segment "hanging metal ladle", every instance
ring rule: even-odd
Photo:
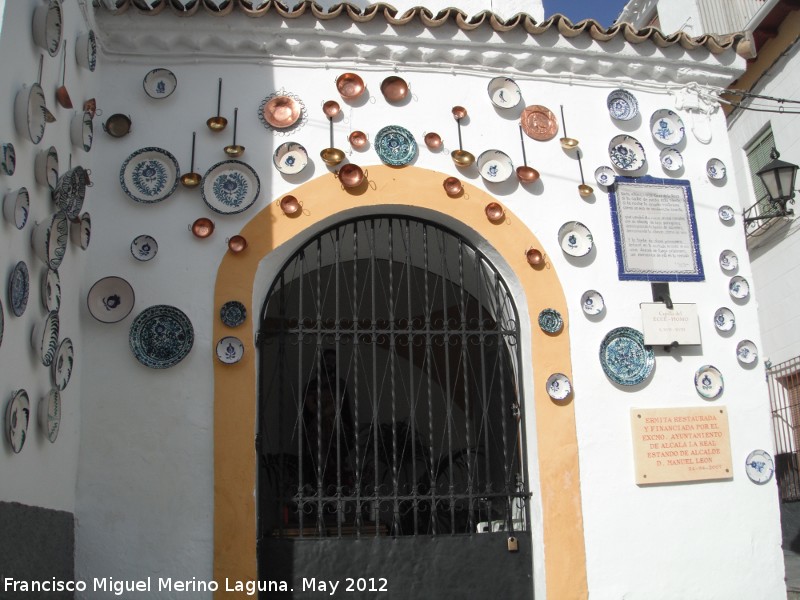
[[[224,150],[227,155],[231,157],[238,157],[242,155],[245,151],[245,147],[240,145],[236,145],[236,139],[238,116],[238,107],[236,107],[234,113],[233,143],[225,147]]]
[[[201,174],[194,172],[195,156],[195,148],[196,132],[193,132],[191,158],[191,172],[183,174],[180,180],[183,185],[188,188],[193,188],[200,184],[201,180]]]
[[[578,150],[577,155],[581,178],[581,183],[578,187],[579,193],[581,197],[586,197],[590,196],[594,192],[593,188],[585,183],[583,171],[582,169],[581,154],[580,150]]]
[[[462,144],[461,127],[460,120],[467,116],[467,111],[464,107],[456,106],[452,108],[452,113],[457,122],[458,129],[459,149],[451,152],[451,157],[455,165],[463,168],[471,166],[474,163],[475,159],[474,155],[467,151],[463,150]]]
[[[330,131],[330,147],[323,149],[320,153],[321,158],[326,165],[331,166],[336,166],[344,160],[346,154],[341,150],[334,147],[333,132],[333,121],[332,116],[328,115]],[[327,111],[325,111],[327,116]]]
[[[216,132],[225,129],[228,120],[220,115],[221,105],[222,78],[219,78],[218,87],[218,92],[217,115],[208,119],[206,123],[209,129]]]
[[[516,172],[519,181],[523,183],[532,183],[539,179],[540,175],[536,169],[528,166],[526,156],[523,135],[523,131],[520,124],[519,129],[524,166],[517,167]]]
[[[63,47],[63,61],[62,82],[61,86],[56,89],[56,98],[59,104],[64,108],[69,109],[73,109],[73,104],[65,84],[66,68],[66,40],[64,40]]]
[[[560,106],[561,118],[564,130],[564,137],[560,138],[561,146],[565,149],[569,150],[575,148],[579,145],[579,141],[577,139],[568,137],[566,129],[566,125],[564,116],[563,105]]]

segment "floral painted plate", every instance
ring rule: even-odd
[[[722,205],[718,210],[718,217],[724,222],[730,222],[734,220],[735,214],[733,208],[727,205]]]
[[[683,166],[683,158],[680,152],[676,148],[667,147],[662,150],[659,156],[662,167],[669,172],[679,171]]]
[[[549,396],[555,400],[563,400],[567,398],[572,391],[571,383],[566,375],[559,373],[553,373],[548,379],[546,383],[546,388]]]
[[[594,174],[596,182],[600,185],[606,186],[610,186],[614,184],[616,179],[616,174],[611,167],[607,166],[601,166],[596,169]]]
[[[724,250],[720,255],[719,259],[720,265],[723,270],[727,272],[735,272],[738,268],[738,256],[731,250]]]
[[[26,309],[30,290],[29,271],[25,262],[19,261],[13,269],[8,281],[8,300],[12,314],[17,317],[21,317],[24,313]]]
[[[27,392],[23,389],[15,391],[7,406],[5,418],[5,424],[6,436],[12,450],[15,454],[21,452],[27,437],[27,433],[30,417],[30,402]]]
[[[576,221],[572,221],[563,224],[559,230],[558,234],[559,244],[562,250],[567,254],[571,256],[578,257],[584,256],[590,252],[593,246],[593,238],[589,229],[581,223]]]
[[[54,311],[50,311],[45,318],[37,323],[32,330],[31,335],[31,343],[32,347],[40,359],[43,365],[48,367],[52,365],[54,359],[58,348],[58,343],[60,324],[58,313]]]
[[[723,378],[719,370],[715,367],[711,365],[703,365],[696,373],[694,379],[696,389],[701,396],[707,399],[715,399],[720,396],[724,388]]]
[[[620,135],[614,137],[610,142],[608,150],[611,161],[614,166],[623,171],[635,171],[643,167],[646,159],[644,149],[640,142],[632,136],[628,135]]]
[[[136,151],[127,158],[120,169],[120,183],[124,192],[133,200],[140,203],[150,204],[162,201],[174,193],[177,187],[180,176],[179,166],[175,157],[166,150],[155,147],[146,147]]]
[[[620,385],[636,385],[647,379],[651,374],[655,365],[655,358],[653,350],[645,346],[643,334],[638,330],[627,327],[619,327],[609,332],[602,341],[599,354],[601,365],[606,375],[614,382]]]
[[[254,169],[246,163],[236,160],[228,160],[216,164],[209,169],[204,176],[201,185],[203,200],[213,211],[223,214],[235,214],[243,212],[255,202],[260,192],[260,180]]]
[[[242,325],[246,319],[246,308],[243,303],[236,301],[228,301],[220,308],[220,316],[222,323],[229,327],[236,327]]]
[[[48,268],[44,273],[42,279],[41,294],[42,305],[47,312],[54,311],[58,312],[61,304],[61,293],[60,278],[58,270]]]
[[[618,89],[611,92],[607,99],[607,106],[611,117],[617,120],[626,121],[633,119],[638,113],[638,102],[634,96],[628,91],[622,89]]]
[[[194,335],[192,324],[186,315],[178,308],[167,305],[155,305],[145,309],[134,320],[131,326],[129,337],[130,347],[135,357],[145,366],[156,369],[160,369],[172,367],[188,355],[193,345]]]
[[[546,308],[540,312],[538,319],[539,327],[545,332],[554,334],[560,332],[563,326],[563,320],[560,314],[557,310],[550,308]]]
[[[11,142],[3,144],[0,148],[0,168],[5,174],[10,176],[14,174],[16,166],[16,157],[14,145]]]
[[[150,97],[156,99],[163,99],[171,95],[175,90],[177,86],[177,78],[170,70],[163,68],[156,68],[147,73],[143,80],[143,85],[145,93]]]
[[[732,330],[735,325],[735,317],[733,312],[728,307],[721,307],[715,312],[714,319],[714,323],[717,330],[723,332]]]
[[[39,425],[44,433],[46,438],[50,443],[54,443],[57,438],[60,426],[61,414],[61,398],[59,390],[52,388],[47,395],[41,398],[39,403],[38,414]]]
[[[59,178],[59,161],[57,149],[51,145],[48,149],[40,151],[35,158],[34,169],[35,178],[38,183],[44,186],[48,186],[51,191],[55,189]]]
[[[761,484],[767,483],[772,479],[774,472],[774,462],[771,455],[768,452],[758,449],[751,452],[747,457],[745,463],[745,468],[747,475],[754,483]]]
[[[130,250],[133,257],[137,260],[143,262],[149,261],[155,257],[158,251],[158,244],[154,237],[144,234],[135,237],[131,244]]]
[[[753,364],[758,358],[758,353],[756,345],[751,340],[742,340],[737,346],[737,359],[744,364]]]
[[[242,359],[244,352],[244,348],[243,344],[239,338],[232,336],[228,336],[219,340],[219,341],[216,347],[216,354],[219,361],[225,364],[233,364],[238,362]]]
[[[595,290],[588,290],[581,296],[581,306],[584,313],[591,316],[597,315],[603,312],[605,308],[604,300],[601,294]]]
[[[729,290],[732,297],[736,299],[746,299],[749,295],[749,283],[744,277],[738,276],[731,277],[729,284]]]
[[[52,363],[52,383],[55,388],[60,391],[64,390],[69,382],[73,370],[74,362],[74,346],[70,338],[64,338],[59,345],[55,358]]]
[[[404,128],[399,126],[391,125],[383,128],[378,132],[375,138],[374,146],[381,161],[390,166],[403,166],[408,164],[416,157],[417,151],[417,144],[411,132]]]
[[[109,276],[99,280],[93,285],[88,294],[87,299],[88,310],[94,318],[103,323],[116,323],[125,318],[132,310],[135,303],[135,295],[132,286],[124,278]]]
[[[721,180],[725,178],[726,174],[726,168],[723,162],[716,158],[712,158],[707,162],[706,169],[707,174],[710,179],[715,180]]]
[[[659,109],[652,114],[650,121],[650,129],[655,141],[668,146],[674,146],[681,142],[685,136],[685,128],[683,123],[679,116],[671,110],[665,109]]]

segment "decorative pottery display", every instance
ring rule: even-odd
[[[175,90],[177,86],[177,79],[174,73],[165,68],[157,68],[148,72],[143,79],[143,87],[146,94],[150,97],[156,99],[163,99],[169,97]]]
[[[120,183],[125,194],[135,201],[141,203],[150,204],[160,202],[172,195],[177,188],[180,174],[178,162],[171,153],[161,148],[153,147],[145,147],[134,152],[123,163],[120,170]]]
[[[130,284],[122,277],[110,276],[98,280],[91,288],[87,296],[87,306],[90,313],[95,319],[103,323],[115,323],[121,321],[132,311],[135,301],[134,291]]]
[[[76,63],[92,72],[95,71],[97,64],[97,43],[96,36],[93,30],[89,31],[78,36],[75,45],[75,49]]]
[[[738,256],[731,250],[725,250],[721,252],[719,259],[720,266],[724,271],[729,272],[734,272],[738,267]]]
[[[557,134],[559,126],[557,119],[553,113],[546,107],[539,105],[530,105],[525,108],[522,113],[520,119],[520,124],[524,133],[533,139],[539,141],[546,141],[552,139]]]
[[[273,155],[273,163],[279,172],[289,175],[296,174],[302,171],[308,165],[308,155],[306,149],[300,144],[293,142],[286,142],[277,147]]]
[[[193,345],[194,335],[192,325],[187,316],[179,309],[173,306],[165,305],[155,305],[145,309],[134,320],[130,328],[129,341],[132,352],[139,362],[150,368],[159,369],[172,367],[188,355]]]
[[[216,347],[216,354],[219,361],[225,364],[233,364],[238,362],[242,359],[244,352],[244,348],[243,344],[239,338],[232,336],[228,336],[219,340]]]
[[[506,109],[512,108],[518,105],[522,97],[520,89],[517,83],[512,79],[505,77],[498,77],[491,79],[488,85],[488,93],[491,101],[497,108]]]
[[[618,327],[609,332],[602,341],[599,352],[601,367],[610,380],[618,384],[628,386],[640,384],[650,376],[655,365],[655,358],[653,350],[644,346],[644,336],[640,331],[627,327]]]
[[[69,170],[62,174],[58,179],[52,194],[53,201],[59,210],[63,211],[68,219],[77,219],[82,208],[86,193],[86,171],[80,166]]]
[[[63,37],[63,12],[60,0],[49,0],[45,4],[37,6],[34,12],[32,28],[33,39],[36,45],[47,51],[50,57],[54,57],[58,54]]]
[[[608,149],[610,159],[613,165],[622,171],[635,171],[643,167],[646,160],[644,148],[638,140],[632,136],[628,135],[619,135],[611,139]]]
[[[572,390],[571,383],[567,376],[561,373],[553,373],[548,379],[546,383],[547,394],[554,400],[560,401],[566,399],[570,394]]]
[[[697,370],[694,377],[695,388],[700,395],[707,399],[715,399],[720,396],[724,388],[723,378],[719,370],[715,367],[711,365],[704,365]]]
[[[73,242],[83,250],[87,249],[89,245],[91,237],[91,215],[85,211],[77,222],[73,222],[70,226],[70,236]]]
[[[596,182],[600,185],[608,187],[614,184],[616,179],[616,174],[611,167],[605,166],[601,166],[596,169],[594,173]]]
[[[408,96],[409,90],[409,86],[405,80],[398,76],[389,76],[382,81],[380,88],[383,95],[386,100],[391,103],[396,103],[401,102]]]
[[[16,167],[16,154],[15,149],[12,143],[4,143],[0,149],[0,167],[3,173],[10,176],[14,174]]]
[[[212,166],[204,175],[201,185],[203,201],[214,211],[221,214],[236,214],[242,212],[251,206],[256,200],[260,192],[260,180],[254,169],[246,163],[236,160],[226,160]]]
[[[48,149],[39,151],[36,157],[34,167],[34,174],[37,182],[41,185],[49,187],[51,190],[55,190],[59,177],[59,162],[57,150],[54,146],[50,146]]]
[[[103,125],[103,130],[113,137],[118,138],[124,137],[126,135],[131,131],[132,123],[130,116],[121,113],[117,113],[110,116]]]
[[[563,326],[563,320],[560,314],[557,310],[550,308],[546,308],[539,313],[538,320],[539,326],[544,332],[554,334],[560,332]]]
[[[725,178],[726,174],[726,168],[723,162],[716,158],[712,158],[707,162],[706,169],[707,174],[710,179],[715,180],[721,180]]]
[[[601,294],[595,290],[587,290],[581,297],[581,307],[584,313],[590,316],[601,314],[605,308],[604,300]]]
[[[224,325],[231,327],[236,327],[241,325],[245,322],[247,313],[245,305],[238,301],[228,301],[220,308],[220,318]]]
[[[28,87],[23,85],[22,89],[18,92],[15,99],[14,110],[15,124],[18,134],[31,140],[34,144],[38,144],[43,138],[47,121],[46,117],[47,111],[45,97],[41,87],[38,83]]]
[[[62,212],[58,212],[50,216],[49,220],[34,223],[31,234],[31,245],[39,259],[52,269],[58,269],[65,255],[69,229],[67,216]]]
[[[266,97],[261,103],[259,109],[259,117],[265,127],[269,130],[274,129],[284,133],[292,132],[300,128],[307,119],[307,112],[304,104],[299,97],[284,90],[281,90]]]
[[[60,308],[61,302],[61,294],[60,277],[58,271],[50,268],[44,271],[42,278],[41,291],[41,299],[43,308],[48,312],[53,311],[57,312]]]
[[[766,450],[757,449],[749,453],[745,462],[745,468],[748,478],[756,484],[764,484],[768,482],[772,479],[775,470],[772,456]]]
[[[343,99],[348,100],[354,100],[363,94],[366,89],[363,79],[358,75],[354,73],[345,73],[336,78],[336,84],[337,90]]]
[[[408,164],[416,157],[417,151],[417,144],[412,133],[408,130],[399,126],[391,125],[383,128],[376,134],[374,142],[375,149],[382,162],[391,166],[403,166]]]
[[[54,359],[52,363],[52,384],[57,390],[62,391],[66,388],[70,380],[74,365],[74,346],[70,338],[64,338],[59,345]]]
[[[610,116],[614,119],[622,121],[627,121],[635,118],[638,113],[638,102],[634,96],[628,91],[622,89],[618,89],[611,92],[607,98],[607,105]]]
[[[202,239],[209,237],[213,232],[215,228],[214,222],[212,220],[205,217],[197,218],[190,227],[190,229],[195,236]]]
[[[59,317],[57,311],[51,311],[33,327],[31,335],[31,344],[44,366],[50,366],[53,362],[58,347],[59,329]]]
[[[27,438],[27,433],[30,417],[30,403],[28,395],[24,388],[14,392],[12,397],[8,402],[5,415],[5,426],[6,438],[13,452],[17,454],[21,451]]]
[[[40,399],[38,410],[38,422],[46,438],[50,443],[54,443],[57,438],[59,430],[61,417],[61,398],[59,390],[53,388],[45,396]]]
[[[685,136],[685,128],[683,122],[675,112],[667,109],[659,109],[652,114],[650,121],[650,129],[655,141],[668,146],[674,146],[681,142]]]
[[[591,250],[593,246],[593,237],[589,229],[581,223],[576,221],[571,221],[563,224],[558,232],[558,239],[561,249],[567,254],[574,257],[579,257],[587,255]]]
[[[492,149],[484,152],[479,155],[477,161],[478,168],[481,175],[486,181],[496,183],[508,180],[514,172],[514,168],[510,157],[501,151]]]
[[[735,325],[735,317],[733,312],[728,307],[721,307],[714,313],[714,323],[717,330],[723,332],[729,331],[733,329]]]
[[[744,277],[738,276],[731,277],[729,284],[729,291],[731,296],[736,299],[746,299],[749,295],[749,283]]]
[[[29,271],[25,262],[19,261],[15,266],[9,277],[8,284],[8,301],[11,312],[17,317],[21,317],[26,310],[30,289]]]
[[[3,215],[6,220],[18,230],[22,230],[27,222],[30,209],[30,201],[29,194],[26,188],[23,187],[16,190],[10,191],[5,194],[3,201]]]
[[[753,364],[758,358],[758,353],[756,345],[751,340],[742,340],[737,345],[736,354],[737,352],[737,359],[744,364]]]
[[[93,122],[91,113],[84,111],[75,114],[71,119],[70,132],[71,141],[73,145],[80,148],[85,152],[90,152],[93,141]]]
[[[680,152],[676,148],[667,147],[662,150],[659,157],[662,167],[667,171],[672,172],[680,170],[683,166],[683,158]]]
[[[730,222],[734,220],[735,214],[733,208],[727,205],[722,205],[718,210],[718,215],[720,219],[724,222]]]
[[[137,260],[143,262],[149,261],[155,257],[158,251],[158,242],[150,235],[143,234],[136,237],[131,243],[130,250],[133,257]]]

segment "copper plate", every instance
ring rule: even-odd
[[[365,86],[361,77],[354,73],[345,73],[337,78],[336,83],[337,89],[343,99],[349,100],[354,99],[361,95],[365,90]]]
[[[273,98],[264,105],[263,114],[265,120],[272,126],[276,128],[284,128],[289,127],[297,121],[301,114],[301,107],[292,97],[280,95]]]
[[[191,227],[191,229],[193,234],[200,238],[205,238],[211,235],[214,230],[214,224],[212,220],[204,217],[196,219]]]
[[[550,110],[543,106],[537,105],[531,105],[524,109],[521,116],[521,126],[526,135],[537,141],[546,141],[552,139],[558,131],[559,126],[556,117]]]
[[[383,80],[381,87],[381,91],[388,102],[398,102],[404,100],[408,93],[408,86],[404,79],[396,76],[390,76]]]

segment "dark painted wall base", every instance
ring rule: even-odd
[[[36,581],[72,581],[74,577],[74,517],[71,513],[7,502],[0,502],[0,578],[0,598],[6,600],[44,598],[48,600],[73,600],[73,592],[58,592],[24,593],[4,588],[4,579],[10,577],[16,580],[29,582]]]

